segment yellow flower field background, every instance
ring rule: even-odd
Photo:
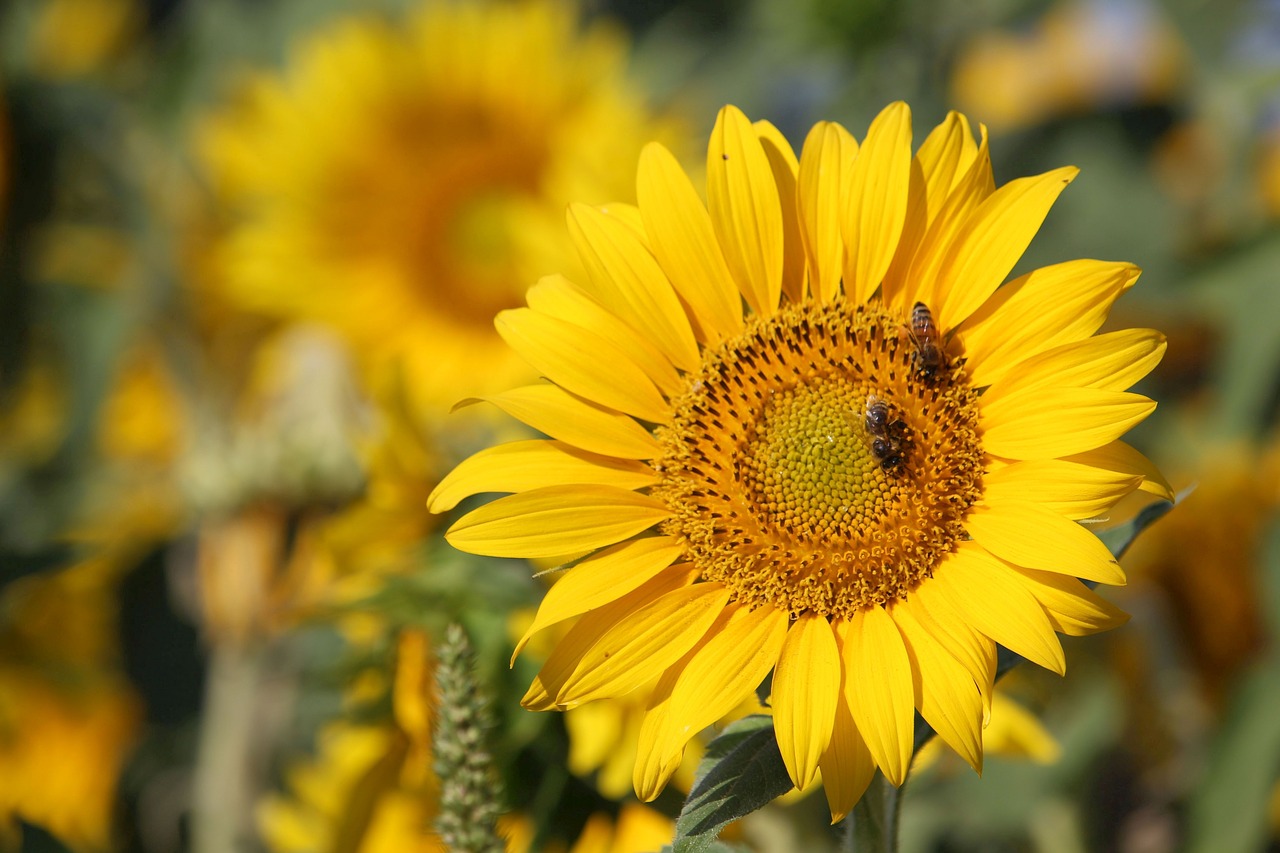
[[[676,849],[872,850],[852,826],[896,796],[893,850],[1053,852],[1280,851],[1280,7],[1263,0],[1024,0],[979,4],[876,0],[11,0],[0,8],[0,850],[85,853],[376,853],[383,850],[652,851]],[[766,747],[729,794],[708,794],[707,768],[729,768],[746,742]]]

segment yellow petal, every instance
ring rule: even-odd
[[[556,317],[579,327],[592,330],[624,351],[645,373],[667,397],[673,397],[684,390],[684,382],[670,361],[651,343],[587,293],[559,274],[544,277],[527,291],[526,298],[529,307],[540,313]]]
[[[1007,564],[1010,569],[1027,580],[1026,587],[1043,607],[1055,631],[1072,636],[1084,636],[1117,627],[1128,621],[1128,615],[1075,578],[1060,574],[1029,569]]]
[[[683,750],[671,751],[665,748],[664,743],[668,729],[668,713],[673,689],[684,669],[692,659],[698,647],[684,655],[682,659],[671,666],[662,674],[648,700],[638,736],[636,757],[633,772],[633,788],[642,802],[650,802],[657,797],[683,761]]]
[[[799,194],[798,211],[807,259],[811,290],[820,303],[829,303],[837,294],[843,273],[844,244],[840,224],[844,208],[844,175],[850,168],[859,148],[852,136],[841,125],[831,122],[819,122],[812,128],[803,146],[799,167]]]
[[[622,349],[598,334],[555,317],[525,308],[501,311],[496,317],[495,326],[501,337],[535,369],[556,384],[583,398],[654,423],[665,423],[671,418],[669,407],[653,383]]]
[[[710,217],[691,182],[672,154],[657,142],[646,145],[641,154],[637,179],[637,196],[654,254],[679,295],[690,308],[699,328],[707,332],[707,342],[713,344],[739,333],[743,326],[741,297],[716,239]]]
[[[1114,301],[1136,282],[1141,270],[1132,264],[1085,260],[1077,260],[1038,269],[1018,278],[999,289],[960,326],[954,337],[962,345],[967,361],[966,368],[978,388],[998,381],[1027,358],[1063,343],[1084,339],[1095,333],[1106,318]]]
[[[983,732],[984,747],[992,754],[1015,758],[1025,758],[1041,764],[1051,764],[1057,761],[1061,754],[1061,746],[1035,715],[1004,695],[996,695],[990,723]]]
[[[974,506],[965,520],[966,531],[979,543],[994,555],[1017,565],[1069,575],[1112,585],[1124,585],[1124,573],[1104,544],[1084,527],[1036,504],[1014,500],[1003,500],[998,503]]]
[[[920,147],[912,164],[908,211],[896,255],[882,284],[882,301],[891,312],[905,315],[919,296],[920,286],[909,278],[912,264],[934,223],[939,217],[953,189],[965,176],[975,159],[976,148],[968,122],[962,114],[951,112],[944,122],[932,130]],[[958,227],[969,207],[981,200],[972,194],[956,200],[947,213],[956,218]],[[935,301],[931,290],[923,301]],[[982,184],[974,180],[974,187]]]
[[[675,822],[660,811],[635,803],[627,803],[622,805],[617,818],[611,846],[606,849],[611,853],[626,853],[626,851],[658,851],[674,837],[676,831]],[[580,848],[576,843],[569,853],[594,853],[594,851]]]
[[[566,761],[569,770],[576,775],[588,776],[594,771],[602,768],[616,752],[620,739],[626,736],[624,714],[619,711],[618,703],[606,702],[597,702],[578,706],[565,711],[563,718],[569,741],[569,751]],[[625,796],[626,790],[625,780],[620,794]]]
[[[572,673],[565,678],[556,694],[556,705],[568,707],[601,698],[622,696],[646,683],[656,680],[666,668],[678,660],[703,638],[729,601],[729,592],[719,583],[698,583],[672,592],[619,620],[580,656]]]
[[[696,658],[702,657],[702,666],[709,662],[703,654],[708,641],[717,637],[732,624],[742,627],[749,614],[745,608],[731,606],[725,610],[709,631],[705,641],[697,645],[663,673],[650,696],[640,729],[633,783],[638,796],[646,802],[655,798],[681,763],[687,738],[674,729],[681,719],[671,715],[677,685],[687,681],[685,674]],[[785,616],[778,630],[785,633]],[[779,637],[779,646],[784,638]]]
[[[541,384],[520,387],[489,396],[461,401],[455,408],[480,402],[492,403],[512,417],[556,439],[588,451],[624,459],[655,459],[663,450],[651,434],[631,417],[591,404],[554,385]]]
[[[927,203],[926,225],[931,224],[937,216],[951,192],[963,177],[973,162],[977,147],[973,138],[972,130],[965,116],[953,110],[926,138],[920,145],[917,155],[924,181]]]
[[[1123,392],[1146,375],[1158,364],[1166,349],[1166,336],[1154,330],[1126,329],[1060,345],[1025,360],[1014,371],[993,384],[983,396],[993,400],[1007,394],[1046,387],[1086,387]]]
[[[557,441],[530,440],[506,443],[482,450],[462,462],[439,483],[428,498],[428,509],[434,513],[447,512],[464,498],[477,494],[491,492],[517,493],[545,486],[593,483],[631,490],[641,489],[656,482],[658,477],[648,466],[636,461],[623,460],[590,453]]]
[[[997,660],[996,648],[992,640],[967,622],[963,614],[939,587],[924,583],[919,586],[907,601],[895,606],[900,609],[908,609],[918,624],[954,658],[959,662],[972,677],[983,699],[985,713],[989,713],[993,694]]]
[[[949,653],[916,619],[911,608],[894,606],[889,611],[900,631],[912,664],[917,706],[921,714],[939,736],[980,774],[982,766],[982,739],[983,701],[973,675]]]
[[[824,617],[807,613],[800,616],[788,632],[776,666],[772,683],[772,702],[775,732],[784,763],[795,786],[803,790],[812,782],[818,770],[818,764],[829,743],[839,694],[843,667],[832,628]]]
[[[572,203],[568,212],[569,230],[593,285],[592,293],[607,307],[630,325],[652,340],[674,365],[687,372],[696,370],[699,364],[698,348],[688,319],[675,293],[657,261],[624,221],[584,204]]]
[[[534,620],[518,643],[512,656],[512,662],[535,633],[551,625],[602,606],[633,591],[679,559],[684,547],[675,537],[657,536],[625,542],[585,558],[558,579],[547,592],[539,606]]]
[[[1085,388],[1055,388],[1009,393],[988,402],[985,397],[978,398],[984,430],[983,445],[990,454],[1010,459],[1039,459],[1060,457],[1092,450],[1114,441],[1154,411],[1156,403],[1147,398],[1133,393]]]
[[[656,499],[629,491],[601,485],[548,486],[498,499],[463,516],[446,532],[445,539],[458,550],[490,556],[529,558],[570,556],[613,544],[643,531],[670,517],[671,512]]]
[[[643,218],[638,206],[619,202],[610,202],[605,204],[597,205],[596,209],[609,217],[627,225],[632,235],[646,247],[651,249]]]
[[[875,765],[870,752],[853,719],[844,690],[840,690],[831,738],[827,749],[820,762],[824,788],[834,824],[849,814],[868,787],[875,773]]]
[[[895,254],[907,212],[912,157],[911,146],[912,137],[910,109],[904,102],[896,102],[885,108],[872,123],[853,165],[845,224],[846,268],[844,285],[846,297],[854,304],[864,303],[879,286]]]
[[[936,585],[973,626],[996,642],[1033,662],[1061,675],[1065,672],[1065,659],[1059,640],[1041,606],[1019,580],[1002,564],[971,543],[962,544],[935,572],[927,584]]]
[[[1064,461],[1077,462],[1120,474],[1129,474],[1143,477],[1142,483],[1138,488],[1169,501],[1175,500],[1172,488],[1152,462],[1131,446],[1122,441],[1115,441],[1096,449],[1065,457]]]
[[[681,753],[690,738],[728,713],[756,689],[776,663],[787,632],[788,614],[765,605],[752,610],[743,605],[730,605],[684,666],[671,691],[665,730],[657,744],[658,750],[668,755]]]
[[[928,583],[919,586],[909,598],[895,605],[894,619],[898,618],[900,611],[908,611],[913,623],[929,633],[930,637],[961,665],[974,681],[980,686],[989,679],[994,680],[994,673],[988,673],[988,663],[991,658],[990,640],[964,621],[960,614],[944,599],[938,599],[936,587],[931,592]]]
[[[1008,500],[1035,503],[1072,520],[1092,518],[1105,513],[1121,498],[1134,490],[1141,482],[1141,475],[1121,473],[1061,459],[1047,459],[1016,462],[995,468],[984,476],[984,500],[993,506]]]
[[[954,329],[985,301],[1005,279],[1030,243],[1057,197],[1079,172],[1075,167],[1064,167],[1038,176],[1013,180],[998,189],[976,209],[956,236],[943,264],[937,286],[940,302],[935,308],[936,320],[942,330]]]
[[[983,127],[982,142],[976,156],[947,196],[936,213],[930,212],[931,219],[900,285],[900,293],[892,308],[905,313],[915,301],[920,301],[933,308],[942,303],[946,296],[941,289],[941,276],[951,251],[975,210],[993,192],[987,135]]]
[[[911,665],[900,633],[888,614],[880,607],[871,607],[848,620],[849,630],[843,650],[846,667],[845,694],[857,726],[862,733],[876,763],[893,785],[901,785],[909,767],[913,746],[914,694]]]
[[[574,624],[556,645],[521,701],[521,705],[531,710],[550,710],[557,707],[556,698],[565,682],[579,666],[584,655],[623,619],[681,589],[699,589],[700,593],[711,594],[719,584],[694,584],[699,574],[695,568],[687,564],[679,564],[659,573],[631,592],[617,598],[586,614]]]
[[[806,294],[805,252],[801,235],[797,205],[797,183],[798,161],[790,144],[777,128],[768,121],[760,120],[753,124],[770,165],[778,191],[783,221],[784,253],[782,292],[793,302],[802,302]]]
[[[919,284],[910,279],[911,265],[951,194],[952,189],[960,182],[973,164],[977,148],[967,119],[959,113],[948,113],[946,119],[925,137],[911,164],[911,179],[908,207],[897,251],[881,285],[881,300],[892,313],[905,315],[920,296]],[[968,210],[957,199],[949,214],[962,221]],[[937,301],[930,290],[922,301],[932,304]]]
[[[726,106],[720,111],[712,133],[707,156],[708,201],[713,224],[727,262],[740,290],[755,313],[767,317],[775,312],[780,298],[784,258],[784,236],[779,194],[767,156],[754,129],[744,114],[734,106]]]
[[[907,315],[919,289],[908,277],[916,255],[928,232],[926,187],[923,172],[918,160],[913,160],[910,169],[907,210],[895,255],[881,282],[880,300],[889,312],[900,315]]]

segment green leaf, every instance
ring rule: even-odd
[[[1210,361],[1206,386],[1215,389],[1215,403],[1212,416],[1205,428],[1220,436],[1251,435],[1268,422],[1268,405],[1280,376],[1280,335],[1275,335],[1273,316],[1270,310],[1242,310],[1242,306],[1266,306],[1272,304],[1275,291],[1275,271],[1280,263],[1280,236],[1271,230],[1226,252],[1215,253],[1212,258],[1185,278],[1181,292],[1189,311],[1202,311],[1211,318],[1222,340],[1221,349]]]
[[[1140,533],[1184,500],[1195,488],[1189,487],[1176,495],[1174,502],[1160,501],[1151,504],[1142,509],[1132,520],[1121,526],[1100,532],[1099,537],[1117,559],[1123,555]]]
[[[717,840],[711,842],[703,849],[708,853],[750,853],[752,848],[737,844],[733,844]],[[674,848],[670,845],[664,845],[662,849],[662,853],[673,853]]]
[[[697,771],[695,784],[679,815],[673,849],[677,853],[701,853],[721,849],[715,846],[717,833],[728,823],[758,809],[791,790],[793,786],[783,763],[774,734],[772,718],[764,715],[752,715],[729,725],[722,734],[712,741]]]
[[[1210,853],[1221,850],[1259,850],[1264,848],[1268,829],[1268,805],[1280,767],[1280,726],[1276,726],[1276,710],[1280,705],[1280,667],[1274,657],[1242,680],[1211,749],[1206,775],[1193,794],[1188,821],[1189,842],[1185,849],[1191,853]]]

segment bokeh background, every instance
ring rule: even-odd
[[[452,553],[424,501],[443,474],[476,448],[525,436],[491,406],[452,406],[509,387],[526,374],[495,337],[490,320],[544,273],[577,271],[561,218],[567,201],[633,202],[636,155],[644,141],[662,139],[696,175],[716,110],[726,102],[773,122],[798,148],[813,121],[837,119],[858,135],[887,101],[910,101],[919,137],[953,108],[990,127],[997,182],[1071,163],[1084,170],[1050,215],[1021,269],[1078,257],[1134,261],[1146,271],[1111,322],[1166,331],[1169,354],[1142,387],[1161,407],[1131,438],[1187,496],[1125,555],[1130,584],[1110,594],[1133,618],[1112,634],[1069,642],[1066,679],[1022,667],[1007,678],[983,779],[944,754],[922,760],[909,783],[902,818],[903,851],[1280,851],[1280,437],[1280,4],[1272,0],[980,0],[617,0],[509,3],[418,0],[7,0],[0,8],[0,850],[164,853],[432,851],[440,784],[432,769],[433,659],[447,623],[466,627],[490,707],[508,850],[651,851],[670,839],[679,789],[643,808],[628,793],[638,708],[601,702],[564,715],[524,713],[517,703],[544,650],[535,642],[510,671],[507,660],[549,580],[543,567]],[[828,849],[837,843],[820,796],[791,797],[731,827],[731,840],[757,850]]]

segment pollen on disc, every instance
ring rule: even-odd
[[[804,303],[752,324],[742,336],[709,353],[671,423],[657,433],[665,448],[657,467],[663,478],[653,491],[674,512],[663,531],[682,538],[705,579],[723,581],[738,601],[768,603],[797,615],[807,611],[838,617],[904,597],[954,548],[963,531],[963,516],[981,494],[982,453],[977,430],[977,399],[958,363],[929,378],[918,373],[911,342],[899,333],[904,321],[875,306],[817,305]],[[883,400],[889,422],[869,428],[865,413],[868,399]]]

